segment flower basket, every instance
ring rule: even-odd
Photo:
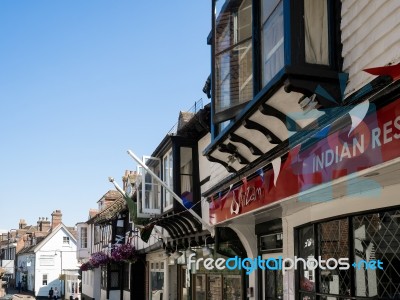
[[[94,269],[94,267],[90,262],[89,260],[88,262],[84,263],[80,266],[80,270],[82,271],[86,271]]]
[[[92,254],[90,259],[89,262],[94,268],[95,268],[106,265],[110,262],[110,257],[106,254],[102,252],[97,252]]]
[[[138,260],[138,255],[136,249],[130,244],[123,244],[123,245],[116,247],[112,252],[111,257],[112,261],[119,263],[120,262],[134,263]]]

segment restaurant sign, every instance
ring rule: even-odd
[[[374,104],[370,104],[369,114],[354,128],[351,127],[352,122],[347,126],[335,132],[329,133],[329,127],[321,130],[326,132],[322,138],[320,132],[315,134],[316,138],[315,143],[306,148],[302,144],[290,149],[286,160],[282,161],[278,179],[274,183],[274,172],[272,168],[265,171],[259,170],[255,177],[251,179],[242,178],[240,186],[230,190],[223,195],[213,196],[210,206],[210,224],[217,224],[231,218],[254,210],[272,203],[303,192],[347,175],[355,173],[391,160],[400,156],[400,98],[377,111],[371,109]],[[325,201],[334,199],[328,196],[322,199],[308,199],[305,201]],[[300,196],[297,201],[303,201]],[[366,178],[360,180],[372,180]]]

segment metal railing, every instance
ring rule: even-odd
[[[184,110],[184,112],[191,113],[194,115],[204,107],[203,104],[203,100],[202,98],[198,100],[187,110]],[[176,135],[179,123],[179,119],[174,125],[168,132],[167,134],[170,135]]]

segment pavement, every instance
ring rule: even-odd
[[[27,292],[18,292],[18,290],[13,289],[9,289],[7,294],[3,297],[0,297],[0,300],[34,300],[36,299],[31,293]]]

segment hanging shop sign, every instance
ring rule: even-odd
[[[331,134],[328,127],[323,129],[324,135],[316,134],[314,143],[306,148],[302,144],[291,149],[286,160],[281,163],[278,169],[272,167],[266,171],[259,170],[252,179],[243,178],[240,186],[229,190],[226,194],[212,195],[210,207],[210,223],[216,224],[294,195],[300,195],[297,200],[302,202],[301,193],[337,179],[389,161],[400,156],[400,98],[376,112],[370,105],[368,114],[355,122],[351,115],[352,121],[349,125]],[[304,200],[315,202],[333,200],[327,193],[323,198],[310,199]],[[369,181],[372,185],[376,184],[371,178],[360,178],[360,180]]]

